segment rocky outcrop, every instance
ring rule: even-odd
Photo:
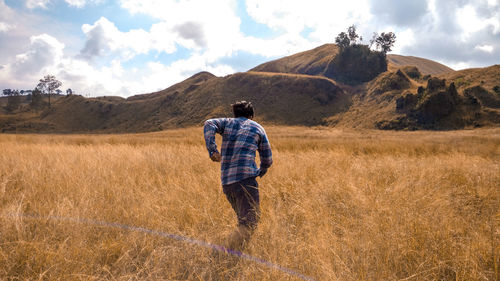
[[[403,67],[402,70],[408,77],[414,80],[417,80],[422,78],[422,75],[418,68],[414,66],[405,66],[407,67]]]
[[[491,92],[480,86],[475,86],[465,89],[465,92],[464,90],[465,95],[478,99],[481,105],[482,106],[496,109],[500,108],[500,91],[496,92],[495,89],[493,89],[495,92]]]
[[[481,106],[479,100],[473,95],[466,92],[463,96],[459,95],[453,82],[447,86],[445,79],[430,78],[427,83],[427,87],[419,87],[416,94],[407,93],[396,100],[396,112],[400,113],[404,115],[394,120],[378,122],[377,127],[381,129],[444,129],[442,128],[457,129],[470,125],[475,125],[473,120],[477,119]]]
[[[396,70],[398,71],[385,74],[381,76],[375,81],[374,86],[370,88],[369,92],[375,95],[379,95],[386,92],[404,90],[409,88],[411,83],[409,79],[401,70]]]

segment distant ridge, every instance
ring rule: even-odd
[[[335,44],[326,44],[316,48],[262,64],[246,72],[237,73],[223,77],[218,77],[208,72],[201,72],[162,91],[133,96],[128,98],[112,97],[85,98],[77,95],[57,97],[51,109],[32,111],[26,101],[15,112],[7,112],[5,106],[6,98],[0,98],[0,131],[5,132],[46,132],[85,133],[147,132],[187,126],[200,126],[207,118],[231,116],[229,105],[238,100],[249,100],[255,104],[257,121],[270,124],[284,125],[327,126],[349,128],[388,129],[407,130],[426,129],[445,130],[500,125],[500,66],[456,71],[437,62],[417,57],[394,55],[388,55],[388,71],[380,74],[372,80],[355,86],[346,85],[324,76],[326,68],[339,52]]]

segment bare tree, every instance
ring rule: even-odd
[[[36,88],[37,89],[39,90],[44,94],[48,95],[49,99],[49,108],[51,105],[50,98],[52,94],[54,94],[62,84],[62,83],[55,78],[55,76],[51,75],[47,75],[43,77],[45,78],[40,79],[39,83]]]
[[[362,37],[361,36],[357,34],[356,30],[356,26],[355,25],[351,25],[348,29],[348,35],[350,42],[350,44],[354,45],[357,44],[361,43],[362,39]]]
[[[347,32],[348,33],[344,32],[339,33],[335,39],[335,42],[339,47],[342,51],[343,50],[349,47],[349,46],[361,44],[362,38],[356,31],[356,26],[354,25],[349,26]]]
[[[376,42],[377,37],[379,36],[377,32],[373,32],[372,38],[370,39],[369,44],[369,45],[370,50],[372,47]]]
[[[375,42],[377,46],[377,48],[380,48],[384,54],[385,54],[391,50],[394,44],[396,39],[396,35],[392,32],[384,33],[383,31],[375,40]]]
[[[342,33],[339,33],[335,40],[335,42],[339,47],[342,50],[350,46],[350,40],[348,36],[345,32],[340,32]]]

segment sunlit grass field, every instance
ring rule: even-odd
[[[356,131],[313,128],[267,126],[274,155],[274,165],[260,181],[262,217],[258,227],[245,253],[271,263],[262,263],[234,256],[214,255],[214,250],[189,240],[172,239],[158,234],[167,233],[220,245],[236,225],[236,217],[221,191],[218,163],[210,162],[204,144],[201,128],[182,129],[155,133],[124,135],[0,135],[0,280],[300,280],[301,276],[279,270],[278,265],[317,280],[500,280],[500,129],[442,132],[404,132]]]

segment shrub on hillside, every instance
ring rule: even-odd
[[[418,68],[414,66],[407,66],[402,68],[403,72],[410,78],[416,80],[420,79],[422,76]]]
[[[464,93],[467,95],[473,96],[479,100],[483,106],[493,108],[500,108],[500,96],[497,94],[491,93],[487,90],[484,88],[480,86],[476,86],[465,89]]]
[[[458,103],[458,95],[454,87],[453,82],[448,89],[435,92],[426,96],[421,102],[419,106],[415,109],[414,115],[420,124],[427,125],[433,124],[436,122],[449,115],[455,110]]]
[[[437,91],[438,90],[442,90],[446,88],[445,81],[445,79],[440,79],[435,77],[431,77],[427,82],[427,85],[426,90],[429,92]]]
[[[12,91],[8,97],[7,100],[7,105],[6,107],[7,111],[12,112],[18,109],[21,103],[21,97],[18,91]]]
[[[409,78],[400,70],[382,75],[376,80],[375,87],[370,91],[377,95],[387,92],[395,90],[401,90],[408,89],[411,84]]]
[[[406,95],[399,97],[396,101],[396,112],[401,113],[408,113],[417,105],[419,98],[418,100],[418,95],[415,95],[411,93],[406,93]]]
[[[45,107],[46,105],[44,101],[43,100],[43,93],[38,89],[36,89],[32,91],[30,106],[33,110],[39,110]]]

